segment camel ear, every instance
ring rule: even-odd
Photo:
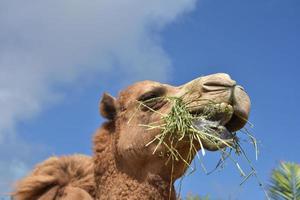
[[[105,118],[110,120],[114,120],[117,114],[117,112],[116,99],[107,93],[104,93],[100,102],[100,106],[99,104],[100,110],[100,114]]]

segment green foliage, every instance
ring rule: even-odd
[[[286,162],[282,162],[278,168],[273,170],[271,177],[271,182],[269,186],[269,192],[272,199],[277,200],[300,200],[300,165],[295,163]]]
[[[209,200],[210,199],[208,195],[201,197],[198,195],[191,195],[189,194],[186,198],[186,200]]]

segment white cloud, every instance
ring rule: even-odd
[[[173,21],[179,16],[193,9],[196,0],[153,0],[149,1],[135,0],[47,0],[43,1],[31,0],[1,0],[0,5],[0,111],[0,141],[5,139],[5,132],[11,132],[19,120],[25,120],[41,112],[47,105],[60,99],[62,93],[55,89],[57,85],[64,85],[71,86],[80,80],[88,79],[96,73],[108,76],[113,72],[124,73],[124,79],[150,79],[165,80],[170,70],[171,61],[161,47],[159,39],[159,32],[167,24]],[[2,157],[1,166],[10,165],[14,162],[21,162],[12,160],[4,163]]]
[[[0,2],[0,40],[1,44],[0,49],[0,136],[4,129],[12,128],[18,120],[26,119],[39,112],[48,102],[57,99],[57,91],[53,90],[51,86],[63,83],[73,83],[80,78],[88,77],[95,72],[108,73],[116,69],[130,76],[140,79],[146,78],[165,79],[170,68],[170,61],[161,46],[157,38],[160,29],[166,24],[173,21],[178,16],[194,7],[195,0],[154,0],[150,1],[134,0],[94,0],[90,1],[78,0],[56,0],[38,1],[34,0],[24,1],[17,1],[5,0]]]

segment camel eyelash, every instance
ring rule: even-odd
[[[140,102],[142,112],[143,111],[157,110],[159,109],[165,104],[164,97],[165,92],[166,92],[164,88],[155,88],[155,89],[149,92],[145,93],[138,98],[138,102]]]
[[[159,97],[157,94],[153,93],[145,93],[147,94],[143,94],[138,100],[138,101],[145,102],[152,100],[154,100],[154,99]]]
[[[153,101],[159,99],[159,97],[162,97],[165,93],[165,89],[163,88],[155,88],[155,89],[142,95],[138,98],[138,101],[142,102]]]

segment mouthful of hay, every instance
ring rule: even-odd
[[[158,125],[155,123],[144,125],[150,129],[161,129],[161,133],[159,134],[150,142],[147,145],[158,141],[157,148],[153,151],[155,152],[160,145],[166,145],[170,152],[170,156],[177,160],[181,155],[177,150],[180,146],[188,144],[190,149],[190,156],[184,161],[189,162],[197,151],[197,149],[201,149],[203,156],[205,153],[205,149],[212,150],[218,150],[226,147],[232,147],[232,146],[236,140],[236,135],[227,126],[232,118],[234,111],[231,105],[224,103],[217,104],[210,102],[201,106],[195,106],[194,102],[185,102],[183,98],[175,97],[165,97],[166,100],[172,105],[171,112],[166,115],[162,115],[161,119],[165,123]]]
[[[228,145],[235,136],[226,126],[232,118],[234,111],[231,105],[224,103],[219,104],[210,104],[206,105],[200,113],[199,110],[190,113],[194,119],[193,118],[192,128],[195,129],[191,134],[198,134],[202,140],[209,141],[213,142],[217,148],[221,148],[222,144]]]
[[[209,102],[205,104],[197,104],[198,100],[190,101],[185,101],[183,97],[159,97],[171,105],[171,111],[167,114],[161,114],[161,121],[160,121],[145,125],[145,124],[140,125],[145,127],[149,130],[160,129],[160,133],[145,146],[155,144],[156,148],[154,149],[153,154],[162,146],[166,147],[169,150],[167,154],[168,158],[167,162],[182,161],[189,167],[195,155],[198,155],[198,150],[200,149],[204,157],[206,150],[215,151],[220,151],[222,155],[222,161],[231,156],[232,149],[239,155],[242,154],[248,159],[240,144],[236,131],[240,130],[241,125],[236,125],[237,121],[237,117],[235,115],[233,106],[227,103],[219,103]],[[241,131],[248,136],[250,142],[254,145],[257,154],[257,147],[256,140],[246,129]],[[248,179],[248,177],[241,168],[238,162],[231,158],[237,167],[241,175]],[[180,150],[183,146],[188,148],[188,152],[187,156],[182,156]],[[254,169],[251,164],[251,176],[255,173]],[[147,107],[146,103],[141,103],[141,106]],[[156,99],[151,99],[148,101],[156,101]],[[158,113],[155,109],[151,111]],[[242,121],[247,119],[238,119]],[[218,165],[223,164],[219,162]]]

